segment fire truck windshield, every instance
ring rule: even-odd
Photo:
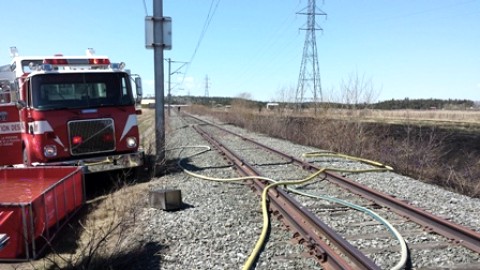
[[[36,75],[31,78],[31,105],[35,108],[41,110],[49,110],[71,108],[93,108],[109,106],[125,106],[135,104],[131,88],[130,81],[126,73],[120,72],[118,73],[68,73],[42,74]]]

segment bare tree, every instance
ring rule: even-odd
[[[378,98],[379,92],[377,89],[375,89],[371,78],[366,78],[365,74],[360,75],[355,71],[350,74],[346,80],[341,80],[340,86],[342,97],[341,102],[348,105],[352,105],[354,109],[359,104],[370,104]]]

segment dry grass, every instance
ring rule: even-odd
[[[438,125],[455,126],[459,127],[466,126],[475,126],[480,128],[480,111],[476,110],[389,110],[359,109],[353,110],[345,109],[323,108],[319,109],[316,115],[313,109],[305,110],[300,113],[293,110],[276,108],[275,110],[262,110],[262,115],[267,115],[305,117],[324,117],[330,119],[345,120],[354,119],[355,121],[370,122],[398,124],[418,124],[440,126]],[[235,111],[248,111],[244,108],[234,108]],[[250,114],[255,111],[248,110]]]
[[[328,112],[329,117],[336,119],[353,119],[365,122],[387,123],[394,124],[411,124],[416,125],[441,126],[458,128],[473,127],[480,129],[480,111],[440,110],[375,110],[367,109],[359,110],[333,109]]]
[[[190,110],[198,114],[210,114],[225,122],[254,131],[302,144],[379,161],[394,167],[398,173],[411,176],[417,179],[436,184],[460,193],[475,197],[480,197],[480,185],[477,181],[480,177],[480,167],[478,162],[480,154],[467,146],[455,145],[464,138],[459,136],[467,130],[478,136],[480,124],[476,123],[480,112],[411,111],[404,111],[388,114],[383,111],[322,109],[315,114],[306,112],[299,114],[295,114],[291,111],[259,111],[233,107],[231,110],[211,110],[207,108],[192,106]],[[398,121],[386,120],[390,117]],[[401,115],[409,117],[401,119]],[[461,121],[453,119],[466,119]]]
[[[138,217],[144,206],[145,187],[138,185],[134,187],[130,186],[125,186],[110,194],[100,197],[88,202],[85,210],[87,214],[76,224],[73,224],[69,229],[73,236],[71,241],[59,241],[58,245],[53,246],[53,253],[45,258],[51,265],[50,269],[124,269],[129,266],[138,264],[138,256],[142,254],[146,248],[146,243],[135,241],[135,236],[141,235]],[[74,246],[75,250],[66,253],[65,245],[70,243],[75,240]]]
[[[461,123],[480,123],[480,111],[441,110],[374,110],[368,110],[366,113],[366,117],[368,117],[381,120],[386,119],[391,119],[401,121],[409,120],[428,121],[454,122]]]

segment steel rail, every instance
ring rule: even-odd
[[[310,249],[310,254],[326,269],[380,269],[375,263],[339,235],[324,223],[315,215],[305,208],[282,189],[271,188],[268,193],[270,206],[273,210],[274,215],[285,224],[290,229],[294,232],[293,236],[297,239],[299,243],[303,244]],[[248,162],[243,160],[232,150],[221,143],[214,137],[198,126],[194,125],[193,128],[200,134],[230,161],[236,166],[240,175],[247,176],[261,176]],[[267,185],[264,181],[256,180],[250,181],[256,191],[261,194],[264,189]],[[341,254],[335,252],[333,248],[326,244],[322,237],[328,240]]]
[[[420,208],[413,206],[401,200],[379,191],[375,190],[334,173],[326,171],[327,180],[358,195],[370,200],[384,207],[388,208],[392,211],[424,227],[425,230],[432,231],[447,238],[451,241],[467,248],[475,252],[480,253],[480,233],[461,225],[441,218]],[[255,144],[258,146],[280,155],[310,171],[319,171],[321,168],[265,145],[243,136],[230,131],[222,127],[199,118],[192,116],[191,117],[208,124],[228,133],[238,136],[245,140]]]

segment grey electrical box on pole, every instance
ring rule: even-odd
[[[170,50],[172,47],[172,21],[171,17],[159,17],[147,16],[145,19],[145,45],[147,49],[152,49],[156,46],[159,46],[166,50]],[[154,30],[154,26],[157,21],[160,22],[162,29],[162,36],[155,40]]]

